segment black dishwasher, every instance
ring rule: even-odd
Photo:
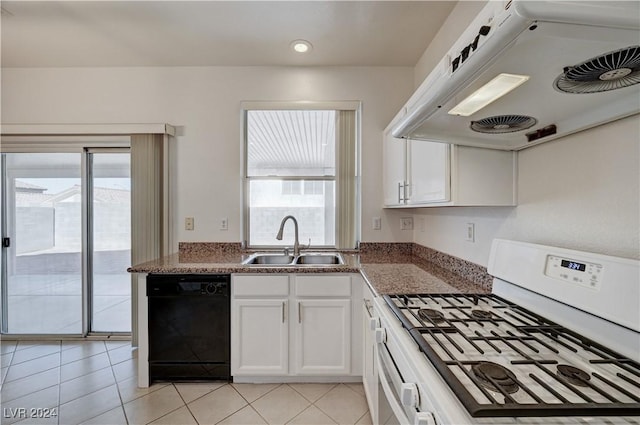
[[[148,274],[147,279],[149,347],[149,368],[150,380],[230,380],[230,275],[182,274]]]

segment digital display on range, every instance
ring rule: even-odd
[[[586,269],[586,264],[576,262],[568,260],[562,260],[561,262],[561,266],[570,269],[574,270],[583,271],[583,273]]]

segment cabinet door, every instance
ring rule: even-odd
[[[291,319],[296,321],[295,332],[295,373],[302,375],[320,374],[331,375],[346,375],[350,373],[351,353],[351,299],[310,299],[308,300],[297,300],[295,307],[295,317]]]
[[[410,140],[409,145],[410,183],[408,191],[408,204],[419,204],[450,201],[450,144]]]
[[[289,349],[288,332],[288,301],[284,299],[270,299],[266,300],[246,299],[237,299],[232,302],[231,342],[231,367],[232,375],[288,375],[288,353]]]
[[[406,140],[395,138],[389,134],[385,134],[383,142],[383,176],[384,198],[384,205],[389,206],[400,205],[404,204],[404,188],[406,177]]]

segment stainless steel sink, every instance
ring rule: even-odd
[[[249,265],[264,266],[268,265],[279,266],[311,266],[334,265],[340,265],[345,263],[342,257],[339,253],[327,253],[323,252],[319,253],[305,253],[298,256],[289,255],[285,255],[277,253],[257,253],[253,254],[242,263],[245,265]]]
[[[287,255],[271,253],[257,253],[252,255],[246,260],[242,263],[249,265],[289,265],[294,264],[295,257],[291,255]]]
[[[301,265],[335,265],[344,264],[344,262],[341,255],[337,253],[306,253],[302,254],[296,258],[296,264]]]

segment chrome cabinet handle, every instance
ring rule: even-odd
[[[301,304],[302,303],[298,302],[298,323],[301,323],[302,318],[301,315]]]
[[[285,312],[286,304],[283,300],[282,305],[282,323],[285,323]]]
[[[404,199],[401,194],[401,193],[405,192],[403,191],[404,185],[400,182],[398,182],[398,203],[402,203],[404,200]]]

